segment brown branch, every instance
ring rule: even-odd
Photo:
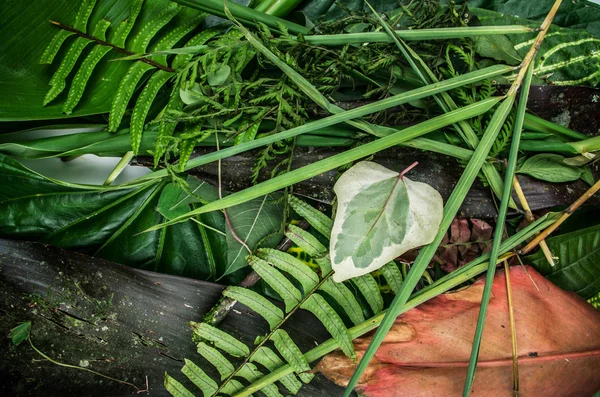
[[[137,54],[128,50],[114,45],[110,43],[88,34],[77,29],[61,23],[56,21],[50,20],[49,22],[55,25],[61,29],[71,32],[79,36],[92,41],[100,45],[110,47],[116,51],[123,54],[130,56]],[[146,63],[154,67],[171,73],[175,73],[175,70],[167,66],[161,64],[150,59],[145,57],[140,57],[139,61]]]

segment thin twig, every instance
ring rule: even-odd
[[[54,25],[55,25],[61,29],[74,33],[79,36],[84,38],[95,42],[100,45],[110,47],[116,51],[123,54],[130,56],[137,54],[121,47],[116,46],[110,43],[88,34],[70,26],[61,23],[56,21],[50,20],[49,22]],[[167,66],[163,65],[148,58],[144,57],[140,57],[138,60],[145,63],[157,68],[168,72],[175,73],[175,70]]]
[[[516,395],[518,395],[519,387],[518,360],[517,339],[515,318],[514,317],[514,308],[512,296],[512,288],[510,278],[510,268],[507,261],[504,261],[505,277],[507,293],[507,297],[509,313],[511,336],[512,351],[513,365],[513,389]]]
[[[529,222],[533,222],[535,219],[533,215],[530,207],[519,182],[517,177],[514,175],[513,181],[513,185],[518,198],[522,207],[525,212],[525,217]],[[541,240],[539,245],[547,260],[551,266],[555,266],[555,258],[549,248],[545,240]]]
[[[526,254],[538,245],[553,232],[576,210],[582,205],[600,189],[600,179],[594,185],[565,210],[560,218],[537,236],[518,253],[522,254]]]

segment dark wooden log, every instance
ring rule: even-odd
[[[65,363],[84,366],[112,377],[128,381],[144,389],[146,376],[151,396],[169,396],[162,384],[165,370],[192,390],[197,390],[180,372],[184,358],[189,358],[211,373],[212,368],[197,354],[188,321],[201,321],[202,317],[220,297],[223,286],[211,283],[134,269],[96,258],[35,243],[0,240],[0,332],[6,336],[11,328],[23,321],[32,320],[32,340],[36,347],[53,359]],[[135,389],[80,370],[61,367],[42,358],[25,342],[15,347],[8,338],[4,338],[0,351],[0,396],[128,396],[137,394]],[[223,329],[250,345],[256,336],[267,333],[269,327],[262,318],[238,304],[222,325]],[[298,312],[295,319],[284,327],[304,351],[329,338],[325,329],[308,313]],[[311,384],[303,387],[300,396],[339,396],[342,390],[319,375]]]
[[[562,87],[538,86],[532,88],[528,107],[530,111],[548,120],[567,123],[571,128],[591,136],[598,134],[600,126],[600,90],[583,87]],[[419,167],[407,176],[418,181],[429,183],[447,199],[461,175],[463,168],[455,159],[438,154],[404,147],[394,147],[376,154],[373,160],[384,166],[399,172],[415,161],[419,161]],[[570,183],[548,183],[523,175],[518,176],[532,210],[545,210],[556,206],[569,205],[590,187],[580,180]],[[222,179],[224,190],[237,191],[250,186],[252,167],[257,157],[257,151],[251,151],[222,160]],[[466,217],[485,218],[492,218],[496,216],[496,207],[489,189],[477,179],[461,208],[461,215]],[[333,170],[294,185],[294,192],[329,204],[333,198],[332,188],[338,171]],[[325,148],[321,147],[305,148],[296,148],[292,169],[296,169],[344,151],[345,148]],[[217,185],[217,165],[214,163],[193,169],[189,173]],[[152,166],[152,158],[140,157],[134,160],[134,164]],[[191,157],[197,157],[214,150],[198,146]],[[600,178],[600,169],[595,164],[592,168],[595,179]],[[589,201],[589,205],[600,205],[600,197],[594,197]]]

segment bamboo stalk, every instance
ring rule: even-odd
[[[525,217],[529,222],[533,222],[535,220],[527,200],[525,195],[519,182],[517,177],[515,175],[513,181],[513,185],[518,198],[525,213]],[[540,247],[551,266],[555,266],[554,257],[549,248],[546,242],[543,239],[540,243]]]

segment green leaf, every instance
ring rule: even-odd
[[[231,73],[231,69],[229,65],[221,65],[218,69],[213,72],[207,74],[207,81],[211,86],[215,87],[224,85],[227,81]]]
[[[582,168],[570,166],[564,163],[564,156],[556,154],[545,153],[532,156],[526,160],[517,172],[519,173],[528,175],[537,179],[555,183],[573,181],[579,179],[582,173]]]
[[[319,279],[316,273],[302,261],[284,252],[273,249],[268,249],[259,249],[257,253],[258,257],[271,264],[280,270],[286,272],[301,284],[305,295],[314,289],[318,283]]]
[[[590,166],[583,166],[582,168],[581,179],[586,183],[591,186],[595,183],[595,179],[591,169]]]
[[[309,364],[298,347],[288,334],[284,329],[279,329],[273,333],[272,338],[276,348],[286,361],[293,368],[296,373],[304,383],[308,383],[314,378],[314,374],[307,372],[311,370],[311,369]]]
[[[221,391],[221,393],[225,394],[226,395],[232,395],[244,389],[244,387],[241,382],[238,381],[234,379],[232,379],[225,385]]]
[[[402,278],[403,280],[402,274],[398,268],[398,266],[392,261],[383,266],[379,270],[384,277],[393,292],[395,293],[399,290],[402,283]]]
[[[527,257],[528,261],[535,266],[538,271],[556,285],[568,291],[575,292],[585,299],[589,299],[600,292],[600,224],[589,228],[545,239],[551,252],[558,258],[554,267],[549,264],[541,251]]]
[[[323,213],[305,202],[297,198],[293,195],[288,195],[288,202],[292,208],[299,216],[303,218],[314,228],[325,237],[329,238],[330,236],[333,225],[333,220],[328,217]]]
[[[167,183],[160,180],[124,187],[112,187],[86,186],[54,181],[29,170],[13,159],[0,155],[0,236],[41,241],[55,246],[77,250],[134,267],[203,279],[207,279],[222,273],[225,268],[226,245],[224,236],[210,230],[206,230],[207,240],[203,239],[201,229],[197,224],[190,222],[157,232],[141,233],[147,228],[168,219],[156,211],[162,191]],[[201,216],[202,222],[222,231],[226,228],[222,214],[213,213],[206,217]],[[204,183],[197,194],[207,195],[207,191],[215,193],[215,189]],[[188,183],[193,187],[203,183],[194,178],[188,178]],[[217,268],[213,269],[209,252],[213,255]]]
[[[202,391],[205,396],[212,396],[216,391],[218,387],[215,381],[210,378],[206,373],[190,360],[184,359],[185,364],[181,371]]]
[[[288,312],[298,305],[302,297],[301,293],[283,274],[263,260],[255,256],[250,256],[248,259],[248,263],[259,276],[272,288],[277,292],[284,301],[286,308],[286,312]]]
[[[334,270],[334,281],[339,282],[358,276],[372,272],[410,249],[432,242],[442,217],[443,205],[442,197],[429,185],[411,180],[376,163],[363,161],[357,164],[344,173],[338,180],[334,187],[338,202],[338,207],[331,237],[330,248],[332,263]]]
[[[272,372],[285,364],[278,355],[269,348],[265,346],[262,346],[252,354],[250,361],[258,363],[266,368],[271,372]],[[291,393],[294,395],[298,393],[302,385],[298,380],[295,375],[289,374],[280,379],[281,384]]]
[[[170,376],[165,372],[164,385],[167,391],[174,397],[195,397],[193,393],[186,388],[179,382]]]
[[[342,283],[337,283],[330,279],[328,279],[321,285],[320,289],[328,294],[343,310],[353,324],[357,325],[365,321],[365,318],[359,302],[356,299],[347,286]]]
[[[327,303],[323,297],[317,294],[312,294],[301,306],[302,309],[309,311],[315,315],[323,324],[339,345],[343,352],[354,361],[356,356],[350,335],[342,320],[332,307]]]
[[[327,275],[333,270],[330,262],[327,248],[315,237],[306,231],[294,225],[290,224],[287,228],[285,234],[286,236],[305,252],[319,265],[322,275]]]
[[[284,316],[282,311],[267,299],[257,293],[246,288],[231,286],[224,290],[223,295],[238,301],[251,309],[263,317],[269,324],[271,330],[273,330],[278,324],[282,322]]]
[[[379,286],[373,276],[369,274],[365,274],[365,275],[358,277],[353,278],[351,281],[361,293],[369,305],[374,315],[383,311],[383,307],[384,303],[380,291]]]
[[[31,327],[32,326],[31,321],[21,323],[15,327],[10,330],[8,337],[11,338],[13,344],[17,346],[21,343],[26,340],[30,337]]]
[[[257,368],[254,364],[250,363],[246,363],[240,370],[236,375],[243,378],[248,382],[252,383],[264,376]],[[282,397],[277,388],[274,384],[269,384],[261,388],[261,392],[265,394],[266,397]]]
[[[494,59],[498,61],[502,61],[510,65],[518,65],[521,61],[521,57],[518,52],[514,48],[514,44],[508,36],[504,35],[492,35],[488,36],[473,37],[474,51],[482,57]]]
[[[203,342],[198,342],[197,349],[198,353],[214,366],[218,371],[221,377],[221,381],[225,379],[234,372],[234,368],[230,361],[222,354],[218,350]]]
[[[226,239],[228,244],[227,259],[228,263],[224,275],[234,272],[246,266],[246,257],[248,253],[247,248],[233,236],[233,231],[243,241],[250,250],[254,250],[260,246],[273,247],[277,245],[283,236],[283,211],[284,203],[280,194],[269,194],[227,209],[227,215],[232,226],[226,230],[227,235]]]
[[[246,345],[227,333],[206,323],[189,322],[195,334],[202,339],[211,342],[218,348],[235,357],[245,357],[250,353],[249,349]]]
[[[131,66],[122,80],[114,96],[110,110],[109,123],[109,131],[116,132],[120,125],[131,98],[140,81],[145,73],[154,68],[147,63],[137,62]]]

